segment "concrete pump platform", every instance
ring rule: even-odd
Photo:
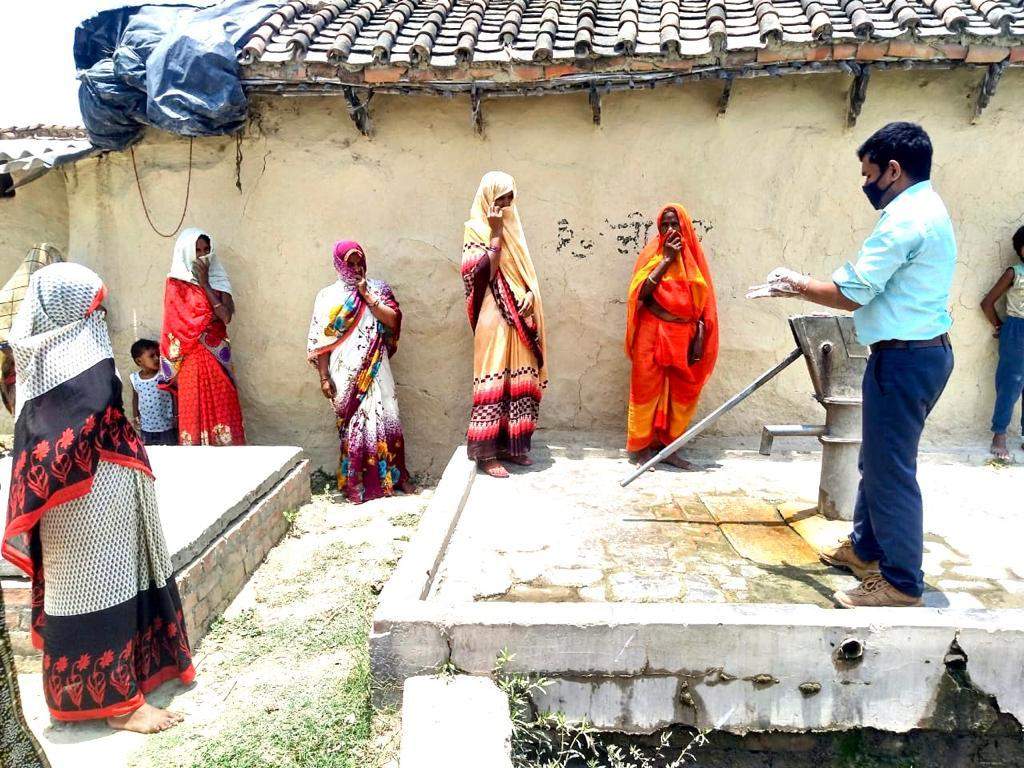
[[[532,468],[516,468],[508,481],[479,476],[461,448],[456,451],[405,557],[382,594],[370,642],[379,697],[395,698],[404,679],[449,664],[474,675],[489,674],[503,648],[514,654],[508,671],[537,673],[553,680],[538,705],[608,729],[649,733],[674,722],[741,733],[762,730],[825,730],[869,727],[898,732],[919,728],[964,728],[958,695],[979,696],[995,709],[1024,721],[1024,520],[1017,509],[1024,468],[987,465],[984,454],[922,454],[920,476],[926,509],[926,608],[835,610],[829,595],[856,581],[817,562],[817,552],[847,534],[850,526],[814,515],[819,455],[785,450],[795,444],[780,439],[770,459],[749,450],[725,450],[706,440],[687,455],[705,469],[694,473],[665,468],[646,474],[625,490],[618,485],[631,468],[616,435],[539,434]]]

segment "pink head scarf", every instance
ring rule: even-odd
[[[333,251],[333,263],[341,281],[352,288],[362,276],[351,265],[346,262],[345,258],[348,253],[354,249],[358,249],[362,255],[362,249],[359,243],[355,241],[338,241],[335,245]],[[365,275],[365,256],[361,255],[358,261],[361,265]]]

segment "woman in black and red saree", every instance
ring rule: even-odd
[[[36,271],[8,336],[17,366],[14,459],[2,554],[33,578],[33,643],[43,651],[43,691],[53,719],[68,721],[105,718],[110,727],[152,733],[175,725],[182,716],[150,706],[143,697],[163,682],[177,678],[188,684],[195,676],[179,598],[159,519],[153,476],[144,447],[125,416],[102,303],[106,291],[99,277],[85,266],[59,262]]]

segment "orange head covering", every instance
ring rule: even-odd
[[[641,307],[640,290],[644,282],[657,267],[663,257],[665,237],[660,231],[661,220],[669,210],[674,210],[679,218],[682,250],[667,269],[653,293],[653,299],[668,312],[685,319],[705,320],[705,354],[697,366],[706,368],[709,376],[717,357],[718,343],[718,325],[716,297],[709,267],[689,216],[681,205],[671,203],[660,210],[657,220],[658,230],[638,255],[630,284],[627,305],[626,354],[632,358],[639,311]]]

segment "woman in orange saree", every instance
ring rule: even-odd
[[[709,267],[688,215],[681,205],[671,204],[662,209],[657,219],[658,233],[639,254],[629,287],[625,349],[632,362],[627,433],[627,449],[641,463],[682,434],[692,419],[703,387],[712,373],[718,355],[718,327],[717,304]],[[674,454],[665,462],[683,469],[693,469],[693,465]]]
[[[191,228],[183,231],[176,242],[172,264],[165,287],[163,330],[160,343],[161,363],[158,383],[177,397],[179,444],[184,445],[246,445],[246,440],[227,328],[234,315],[232,289],[227,275],[214,250],[211,237],[200,229]]]

